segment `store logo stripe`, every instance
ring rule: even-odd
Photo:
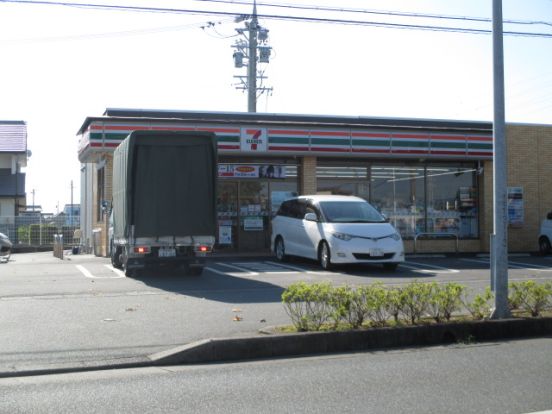
[[[465,142],[457,143],[451,142],[443,143],[445,142],[441,142],[437,143],[432,143],[431,149],[432,148],[451,148],[466,149],[467,145]]]
[[[322,137],[323,136],[327,136],[340,137],[349,138],[350,134],[350,132],[346,131],[311,131],[311,136],[318,136]]]
[[[429,154],[431,153],[427,150],[422,150],[398,149],[392,148],[391,151],[391,153],[403,154]]]
[[[391,133],[392,138],[396,138],[413,139],[422,139],[427,140],[431,137],[430,136],[429,134],[397,134],[393,133],[392,135]]]
[[[270,145],[271,144],[274,143],[279,144],[277,143],[286,144],[308,144],[310,139],[306,138],[286,137],[269,137],[268,141]]]
[[[345,145],[349,146],[350,145],[350,141],[343,142],[343,140],[339,140],[327,138],[311,138],[311,143],[313,144],[328,145],[339,145],[337,146]]]
[[[371,149],[365,148],[357,148],[353,147],[352,150],[352,152],[364,153],[389,153],[392,151],[389,149],[381,149],[369,148]]]
[[[309,147],[299,146],[280,146],[270,145],[268,150],[279,151],[309,151]]]
[[[398,140],[393,140],[392,142],[392,146],[395,147],[429,147],[429,142],[425,141],[421,141],[417,142],[416,141]]]
[[[470,141],[491,141],[491,143],[493,139],[492,136],[467,136],[466,139]]]
[[[351,135],[354,138],[358,137],[361,138],[385,138],[389,139],[391,135],[390,133],[384,134],[386,133],[372,133],[356,132],[352,132]]]
[[[310,135],[310,131],[298,130],[287,130],[269,129],[267,134],[274,135],[281,135],[290,136],[297,135],[302,136],[306,135],[306,136]]]
[[[468,154],[470,156],[478,156],[492,158],[493,154],[488,152],[473,151],[469,151]]]
[[[352,143],[353,147],[360,146],[390,146],[391,144],[391,140],[353,140]]]
[[[310,151],[311,150],[313,152],[350,152],[350,149],[348,148],[344,148],[326,147],[311,147]]]
[[[487,149],[491,150],[493,149],[493,145],[491,144],[484,144],[472,143],[468,143],[468,148],[481,149]]]

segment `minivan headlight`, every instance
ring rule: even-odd
[[[401,239],[401,237],[399,233],[397,232],[396,232],[392,235],[390,236],[396,241],[400,241]]]
[[[348,234],[344,233],[334,232],[336,233],[331,234],[335,237],[340,240],[347,241],[349,241],[354,237]]]

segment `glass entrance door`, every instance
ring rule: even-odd
[[[238,231],[239,225],[238,218],[238,183],[229,181],[218,181],[217,192],[218,197],[217,202],[217,226],[218,230],[217,234],[216,247],[217,250],[238,250]]]
[[[270,223],[270,208],[268,200],[268,181],[241,181],[239,185],[239,251],[246,251],[261,250],[270,248],[270,233],[269,229]]]

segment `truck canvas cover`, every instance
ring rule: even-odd
[[[114,238],[129,237],[130,226],[134,225],[134,237],[195,236],[216,234],[216,188],[217,166],[216,139],[213,133],[191,132],[173,132],[133,131],[119,146],[114,153],[113,178],[113,190]]]

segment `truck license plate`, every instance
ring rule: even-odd
[[[174,257],[176,256],[176,252],[174,248],[161,247],[159,250],[159,257]]]
[[[368,250],[371,257],[380,257],[384,256],[384,253],[382,249],[376,248],[372,248]]]

